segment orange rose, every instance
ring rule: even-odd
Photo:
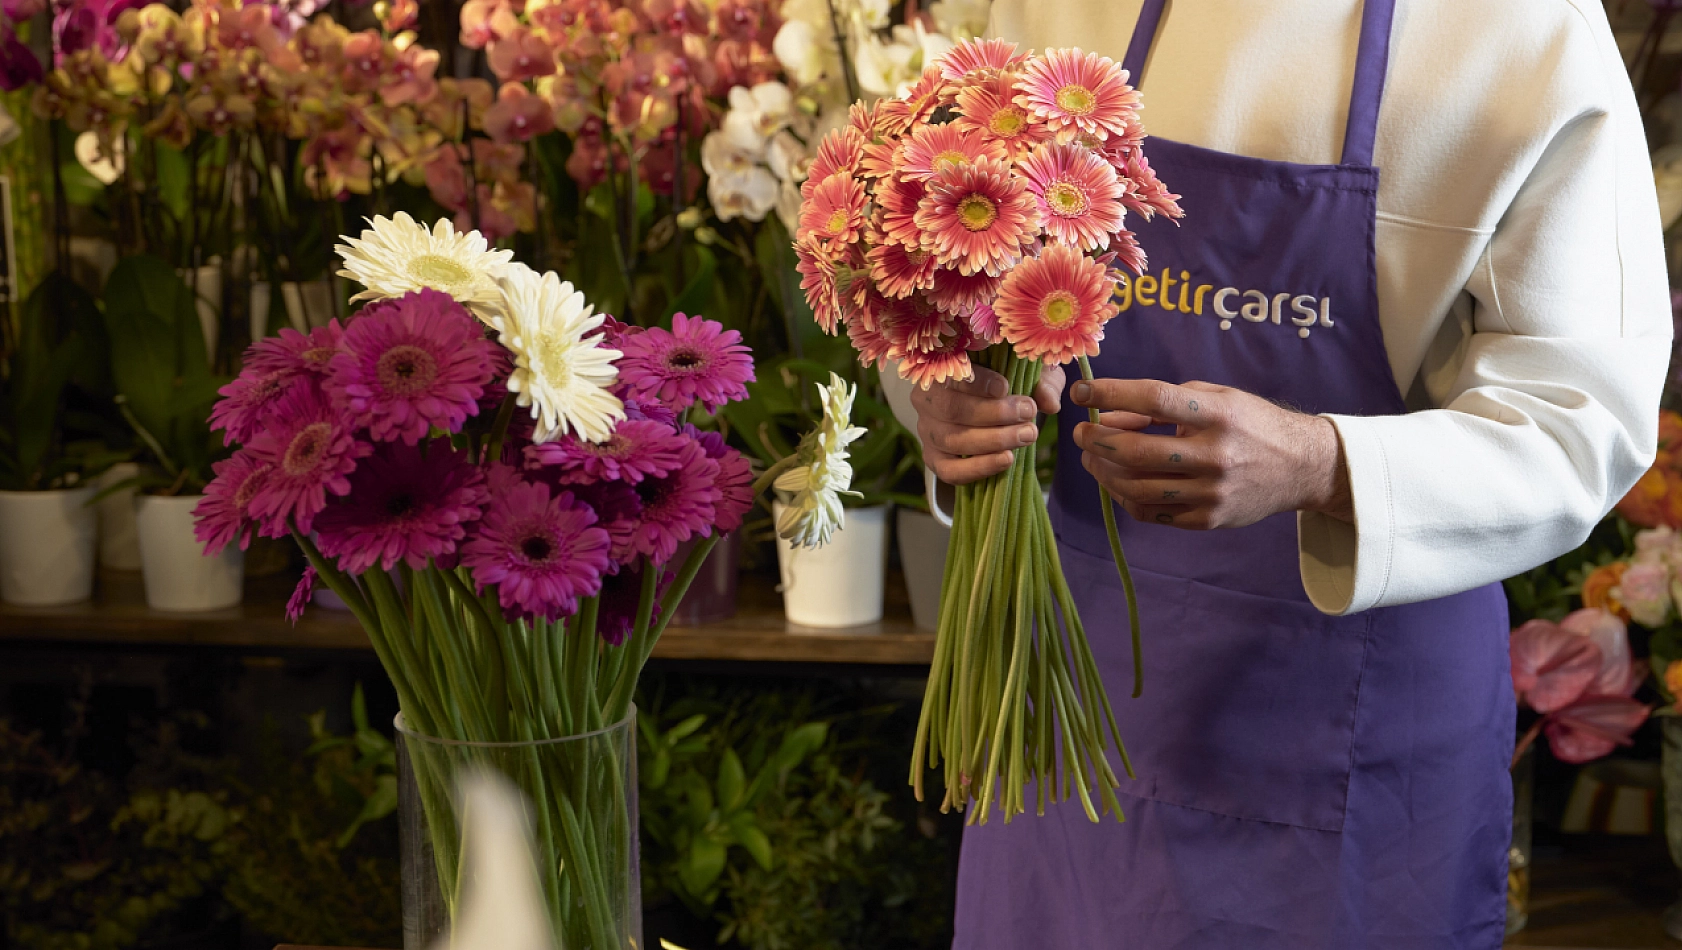
[[[1598,567],[1586,577],[1583,584],[1582,595],[1584,608],[1600,608],[1610,611],[1625,621],[1629,621],[1630,616],[1623,606],[1611,593],[1619,584],[1628,566],[1627,562],[1618,561]]]
[[[1616,509],[1620,515],[1640,527],[1681,526],[1676,509],[1682,500],[1676,497],[1681,494],[1678,475],[1656,464],[1645,473],[1625,497],[1617,504]]]
[[[1682,472],[1682,415],[1669,410],[1662,410],[1659,419],[1658,446],[1659,444],[1657,465],[1672,472]]]

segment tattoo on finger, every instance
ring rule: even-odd
[[[1163,490],[1163,499],[1174,499],[1180,494],[1180,490]]]
[[[1200,410],[1199,403],[1195,400],[1190,400],[1188,408],[1195,413]]]
[[[1181,463],[1182,457],[1180,453],[1174,453],[1169,456],[1169,461],[1176,464]]]
[[[1171,524],[1173,520],[1173,515],[1166,512],[1161,512],[1156,515],[1155,519],[1158,523],[1167,524]]]

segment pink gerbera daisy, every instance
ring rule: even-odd
[[[821,182],[836,174],[857,175],[863,157],[866,140],[856,129],[844,127],[827,134],[821,142],[807,174],[807,182]]]
[[[1096,356],[1103,336],[1103,324],[1114,315],[1116,305],[1111,298],[1115,287],[1105,266],[1065,245],[1051,245],[1036,258],[1027,259],[1006,276],[995,305],[1002,334],[1022,359],[1040,359],[1048,365],[1062,364],[1081,356]]]
[[[526,469],[553,467],[559,484],[579,484],[600,481],[620,481],[633,485],[645,477],[664,474],[676,465],[684,442],[670,426],[650,421],[627,420],[617,425],[606,441],[594,444],[571,435],[556,441],[527,447],[526,454]]]
[[[634,487],[643,507],[631,541],[631,552],[652,558],[656,563],[664,563],[672,558],[678,545],[694,537],[706,536],[716,521],[716,506],[723,496],[718,486],[719,464],[707,457],[700,444],[692,439],[686,439],[678,467],[665,475],[645,478]]]
[[[973,368],[969,355],[970,350],[979,348],[978,341],[962,320],[950,326],[951,332],[940,339],[937,346],[926,350],[906,352],[898,367],[900,377],[913,383],[923,390],[950,380],[967,380],[973,378]]]
[[[1177,200],[1181,195],[1170,193],[1156,175],[1143,153],[1135,149],[1129,152],[1116,167],[1122,178],[1125,189],[1120,201],[1128,208],[1150,221],[1157,213],[1172,218],[1184,217]]]
[[[903,97],[880,100],[876,107],[876,133],[882,137],[892,138],[904,135],[913,127],[921,123],[926,123],[940,106],[950,104],[947,100],[953,90],[938,68],[931,65],[911,87]]]
[[[1018,85],[1021,92],[1015,101],[1031,113],[1043,119],[1061,141],[1072,141],[1077,134],[1084,133],[1102,138],[1127,135],[1139,105],[1139,95],[1128,83],[1128,73],[1109,58],[1075,48],[1049,50],[1043,57],[1028,61]]]
[[[1051,131],[1046,124],[1016,103],[1015,79],[1010,76],[1000,76],[965,88],[958,94],[957,107],[960,114],[953,124],[958,128],[974,132],[1002,146],[1012,158],[1019,157],[1034,146],[1051,138]]]
[[[755,498],[752,488],[754,477],[751,464],[740,452],[728,446],[723,435],[717,432],[699,430],[687,425],[683,431],[698,443],[707,457],[718,464],[719,472],[716,484],[721,497],[715,504],[715,525],[720,533],[728,533],[740,527],[746,514],[753,506]]]
[[[901,359],[910,353],[931,351],[939,348],[943,337],[951,336],[957,321],[951,316],[942,312],[919,295],[904,299],[890,299],[876,315],[880,331],[890,345],[890,358]]]
[[[318,577],[314,565],[306,566],[300,579],[285,605],[285,617],[294,626],[302,616],[312,597]]]
[[[831,250],[837,251],[858,241],[863,227],[866,201],[865,189],[862,182],[850,176],[837,174],[822,181],[812,189],[803,204],[796,237],[803,240],[814,240]]]
[[[971,75],[980,72],[985,74],[1005,70],[1025,61],[1027,57],[1021,54],[1017,45],[1008,40],[996,39],[971,39],[958,44],[938,60],[937,64],[946,80],[956,82],[977,78]]]
[[[548,485],[520,481],[493,495],[474,536],[462,548],[462,564],[470,569],[480,591],[494,584],[504,613],[511,617],[534,617],[553,620],[576,613],[578,598],[596,595],[609,565],[610,538],[597,524],[596,513],[565,491],[553,496]]]
[[[921,183],[894,176],[883,180],[878,186],[874,197],[881,216],[880,229],[885,240],[895,242],[909,248],[922,247],[923,231],[915,219],[927,191]]]
[[[282,370],[258,372],[249,367],[217,392],[222,397],[212,408],[209,419],[212,430],[224,430],[230,442],[245,443],[267,425],[277,403],[293,385],[299,384],[299,372]]]
[[[1028,181],[1028,190],[1034,196],[1040,215],[1040,225],[1048,237],[1086,251],[1106,246],[1110,235],[1122,229],[1125,211],[1121,201],[1122,184],[1113,168],[1098,154],[1075,144],[1050,144],[1029,153],[1016,167]]]
[[[333,359],[328,389],[345,401],[355,425],[369,428],[371,437],[379,441],[401,440],[414,445],[434,426],[449,432],[459,431],[466,418],[479,412],[478,402],[491,378],[495,346],[484,338],[480,323],[451,296],[428,288],[367,306],[344,334],[339,354]]]
[[[313,329],[306,335],[289,327],[281,329],[278,336],[257,341],[248,349],[245,358],[245,370],[260,373],[279,372],[284,373],[311,372],[325,377],[342,338],[343,330],[338,320],[334,319],[324,326]]]
[[[990,345],[1000,341],[999,320],[996,312],[991,305],[983,304],[974,308],[969,314],[967,319],[972,333],[982,345]]]
[[[849,340],[858,354],[860,363],[865,366],[875,365],[879,368],[884,368],[893,348],[890,342],[874,321],[855,319],[848,322],[847,327]]]
[[[863,148],[859,165],[859,177],[869,180],[878,180],[891,176],[898,162],[902,146],[902,140],[893,140],[866,144]]]
[[[933,254],[921,248],[909,248],[897,242],[883,242],[871,247],[865,256],[870,265],[870,274],[878,289],[887,297],[903,298],[917,291],[933,288],[936,263]]]
[[[1037,234],[1035,200],[1027,193],[1024,180],[1014,175],[1006,164],[984,158],[970,164],[943,168],[929,184],[928,196],[913,218],[924,234],[923,246],[932,249],[941,265],[957,268],[964,276],[982,272],[997,276],[1018,260]]]
[[[279,537],[293,527],[302,532],[310,531],[314,517],[325,507],[328,495],[342,496],[350,490],[349,474],[357,467],[357,460],[373,452],[372,445],[358,441],[343,417],[315,386],[296,386],[278,401],[272,424],[252,438],[247,447],[254,457],[272,468],[247,505],[248,514],[261,524],[264,535]]]
[[[736,330],[726,330],[718,322],[679,313],[672,317],[672,331],[655,327],[623,341],[623,355],[618,363],[620,378],[639,392],[650,395],[678,411],[698,402],[711,414],[727,403],[747,398],[746,384],[755,380],[751,354]]]
[[[247,548],[251,539],[252,520],[249,511],[251,501],[262,488],[273,466],[248,449],[242,449],[229,458],[212,464],[214,476],[205,489],[203,496],[194,509],[194,536],[210,555],[218,554],[237,538],[241,549]]]
[[[472,523],[478,520],[489,497],[481,470],[467,461],[465,454],[452,450],[447,439],[436,439],[425,448],[401,443],[384,443],[350,475],[350,494],[329,504],[314,520],[321,553],[336,559],[340,569],[359,575],[377,565],[387,572],[401,562],[416,570],[426,568],[428,560],[452,555]]]
[[[933,275],[932,285],[927,295],[932,303],[949,314],[963,314],[980,305],[990,303],[997,294],[1001,278],[981,272],[969,275],[965,275],[952,268],[938,268]]]
[[[1003,162],[1008,158],[1003,145],[986,138],[977,132],[959,128],[954,122],[949,124],[920,126],[915,129],[901,150],[896,171],[901,177],[916,181],[927,181],[935,176],[937,172],[956,166],[970,164],[984,157]]]

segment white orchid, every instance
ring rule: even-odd
[[[828,24],[816,24],[800,19],[786,19],[773,40],[773,52],[792,80],[802,86],[814,84],[823,79],[831,70],[831,63],[839,64],[834,53],[832,30]]]
[[[929,12],[940,32],[957,42],[984,36],[989,22],[991,0],[934,0],[929,7]]]
[[[729,115],[742,117],[752,128],[761,141],[768,140],[793,122],[795,114],[794,96],[786,85],[775,81],[759,83],[752,87],[736,86],[729,91]]]

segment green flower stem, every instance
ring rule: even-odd
[[[620,673],[618,679],[610,693],[603,715],[606,722],[618,722],[628,714],[637,679],[674,612],[689,588],[705,560],[720,539],[715,533],[701,541],[691,550],[672,585],[661,602],[661,615],[646,632],[636,630],[623,649],[632,650],[631,660]],[[769,470],[762,478],[774,477]]]
[[[756,478],[751,488],[751,492],[754,497],[760,496],[770,488],[778,476],[799,462],[797,454],[792,454],[779,460],[768,467],[766,471]]]
[[[1127,602],[1134,674],[1133,698],[1142,696],[1143,680],[1142,650],[1139,615],[1136,593],[1132,576],[1120,541],[1112,499],[1107,491],[1100,487],[1101,505],[1107,538],[1123,585]],[[1091,383],[1095,378],[1087,357],[1080,356],[1079,363],[1083,378]],[[1089,421],[1095,425],[1100,424],[1100,413],[1095,407],[1088,410]]]

